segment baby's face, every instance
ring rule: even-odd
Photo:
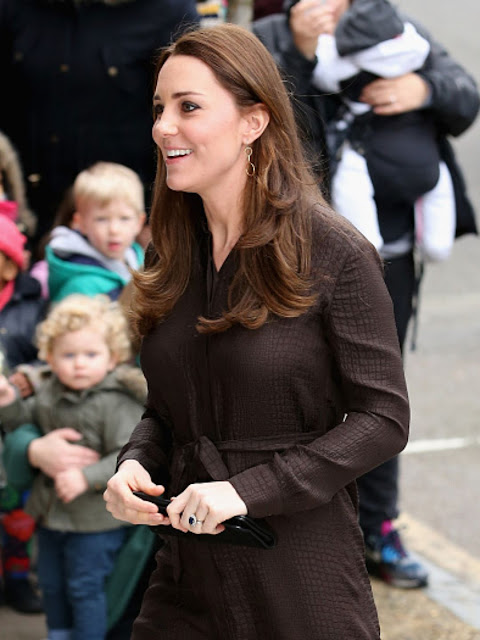
[[[121,199],[115,199],[103,206],[93,201],[85,201],[75,215],[74,220],[74,225],[89,241],[91,245],[107,258],[113,259],[124,260],[126,250],[131,246],[143,226],[144,214],[137,211]]]
[[[54,339],[52,350],[47,358],[52,370],[63,384],[71,389],[80,390],[91,388],[103,380],[109,371],[114,368],[116,361],[110,351],[102,332],[94,327],[86,327],[79,330],[69,332]]]

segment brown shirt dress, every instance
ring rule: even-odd
[[[209,232],[200,232],[188,288],[166,320],[158,325],[142,342],[141,362],[149,387],[148,408],[118,460],[136,459],[159,481],[166,483],[168,495],[176,495],[192,482],[229,479],[247,505],[250,516],[265,518],[278,535],[278,544],[272,551],[185,539],[166,538],[132,635],[134,640],[374,640],[380,637],[377,615],[365,566],[362,535],[358,525],[355,478],[401,451],[407,442],[409,414],[408,400],[391,303],[383,281],[382,268],[374,248],[346,222],[332,222],[332,215],[317,213],[313,225],[313,261],[318,299],[311,311],[296,319],[273,319],[256,331],[236,326],[218,335],[200,335],[195,328],[199,314],[215,316],[226,307],[228,287],[235,271],[236,249],[231,252],[218,273],[211,257]]]

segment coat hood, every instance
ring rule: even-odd
[[[104,379],[95,386],[85,390],[77,391],[69,389],[62,384],[56,377],[51,378],[51,387],[55,396],[62,395],[74,403],[83,401],[86,396],[97,393],[99,391],[120,392],[128,395],[144,406],[147,398],[147,385],[146,380],[141,370],[136,366],[125,364],[121,364],[115,368],[112,372],[108,373]],[[44,373],[44,379],[48,379],[48,373]]]
[[[117,274],[126,282],[130,281],[131,276],[129,268],[136,269],[140,266],[140,262],[138,254],[134,247],[127,248],[125,255],[125,262],[115,259],[108,258],[95,249],[81,233],[64,226],[59,226],[54,228],[51,234],[51,239],[48,246],[53,250],[57,257],[68,261],[70,256],[75,255],[93,259],[106,269]]]
[[[100,382],[96,388],[104,390],[121,391],[129,395],[141,404],[145,404],[147,397],[147,385],[146,380],[142,372],[138,367],[126,364],[119,365]],[[37,392],[44,384],[51,380],[53,384],[51,367],[45,363],[44,365],[18,365],[17,370],[24,374]],[[58,380],[59,387],[65,388]],[[80,395],[77,391],[73,393]]]
[[[140,403],[145,404],[147,397],[147,383],[142,370],[137,367],[124,364],[117,367],[112,374],[114,385],[125,390],[135,399]]]

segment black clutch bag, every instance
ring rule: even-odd
[[[161,536],[191,537],[211,543],[229,544],[267,549],[271,549],[276,546],[277,542],[276,534],[272,529],[265,521],[247,516],[235,516],[222,523],[225,527],[224,531],[217,535],[185,533],[168,525],[162,525],[150,527],[155,533]],[[166,510],[171,501],[161,496],[154,496],[138,491],[134,491],[133,494],[142,499],[151,502],[157,506],[160,514],[167,516],[168,515]]]

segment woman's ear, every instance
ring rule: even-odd
[[[268,125],[270,118],[269,112],[265,105],[261,103],[258,103],[248,108],[245,118],[246,127],[245,127],[243,143],[249,145],[261,136]]]

